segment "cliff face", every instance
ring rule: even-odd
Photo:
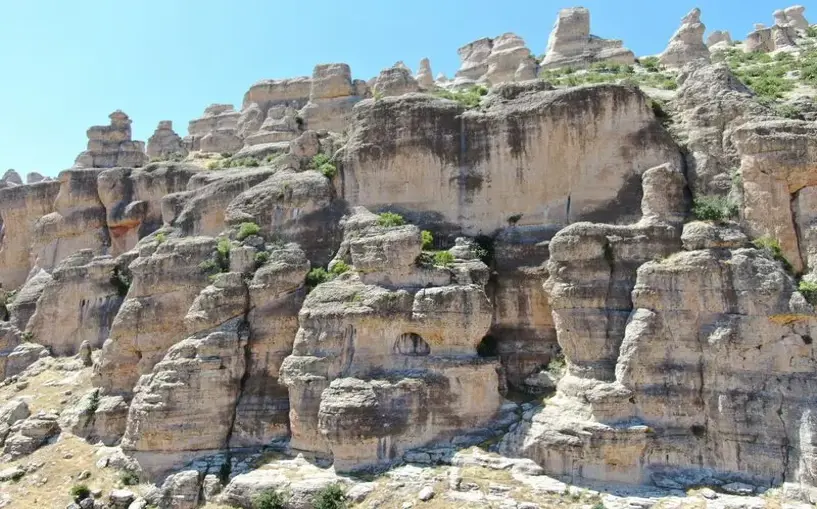
[[[251,507],[252,497],[267,488],[292,487],[293,500],[307,501],[318,488],[283,480],[282,470],[310,471],[321,487],[342,472],[383,470],[404,462],[460,464],[456,450],[478,443],[507,457],[469,461],[512,471],[516,480],[549,473],[572,482],[624,483],[673,489],[709,485],[740,491],[794,482],[807,500],[815,484],[815,349],[817,133],[811,121],[778,118],[727,67],[698,58],[678,72],[679,88],[665,109],[632,82],[560,88],[540,80],[520,81],[517,67],[534,63],[521,38],[508,34],[464,47],[464,70],[447,90],[432,81],[426,60],[420,84],[400,62],[366,85],[343,64],[319,65],[311,78],[259,81],[246,93],[241,112],[228,105],[211,105],[182,141],[164,121],[151,142],[156,161],[147,163],[130,137],[130,120],[119,111],[108,125],[89,130],[89,149],[55,180],[24,185],[15,172],[0,182],[0,285],[3,320],[0,325],[0,397],[11,401],[0,414],[0,461],[18,461],[61,433],[117,448],[100,463],[133,472],[157,484],[144,501],[175,508],[216,501]],[[589,36],[589,12],[573,9],[560,14],[549,66],[578,59],[584,64],[630,54],[618,43]],[[82,392],[40,390],[51,406],[32,416],[12,394],[58,371],[74,371]],[[675,63],[699,51],[700,13],[694,10],[664,57]],[[251,455],[269,447],[305,455],[248,473]],[[454,472],[448,484],[459,494],[471,491]],[[490,90],[460,89],[463,82],[493,85]],[[310,470],[332,464],[331,475]],[[223,496],[215,495],[233,477]]]

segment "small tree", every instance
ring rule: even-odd
[[[433,235],[430,231],[424,230],[421,233],[422,245],[422,249],[425,250],[431,249],[433,246]]]
[[[346,509],[347,506],[345,494],[341,486],[336,484],[332,484],[323,489],[318,493],[313,501],[313,509]]]
[[[237,235],[237,240],[242,241],[248,237],[253,235],[257,235],[260,231],[260,227],[256,223],[252,222],[245,222],[240,224],[239,229]]]
[[[286,509],[286,500],[281,494],[271,489],[264,491],[253,499],[252,505],[253,509]]]
[[[387,211],[379,214],[378,223],[380,226],[387,227],[392,227],[403,226],[405,222],[404,218],[399,214]]]
[[[91,496],[91,492],[87,485],[83,484],[77,484],[72,486],[69,492],[74,501],[78,503],[79,502],[90,497]]]

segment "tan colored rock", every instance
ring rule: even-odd
[[[707,37],[706,44],[711,52],[713,51],[726,49],[732,46],[733,42],[730,33],[727,31],[714,31]]]
[[[3,458],[7,461],[12,461],[29,454],[33,452],[43,445],[51,438],[59,433],[60,429],[58,424],[56,415],[41,412],[36,415],[29,417],[24,420],[17,423],[11,428],[12,433],[6,438],[3,450]]]
[[[162,360],[170,347],[188,335],[182,319],[200,290],[208,285],[207,274],[197,268],[199,264],[210,257],[215,249],[215,240],[208,237],[170,238],[160,244],[150,236],[139,243],[138,247],[140,256],[129,266],[133,279],[128,295],[114,319],[109,338],[105,341],[99,363],[95,365],[94,378],[95,385],[102,388],[107,395],[123,395],[129,398],[140,376],[150,373],[155,365]]]
[[[237,135],[238,121],[241,114],[234,110],[234,106],[227,104],[213,104],[205,109],[203,116],[199,119],[191,120],[188,127],[189,134],[184,139],[184,148],[189,151],[198,151],[212,153],[221,153],[226,152],[233,153],[241,149],[243,143]]]
[[[743,218],[749,234],[754,237],[769,236],[779,241],[783,254],[796,272],[802,272],[805,267],[801,255],[799,241],[792,209],[792,199],[798,191],[817,185],[817,133],[812,123],[792,120],[774,120],[747,123],[735,132],[736,144],[741,156],[741,173],[743,177]]]
[[[171,120],[162,120],[158,125],[152,136],[148,139],[147,148],[147,154],[150,159],[183,158],[187,156],[187,150],[183,145],[182,139],[173,129]]]
[[[45,346],[56,356],[70,356],[78,353],[83,342],[95,349],[101,348],[104,341],[109,335],[112,323],[124,297],[112,280],[118,262],[109,256],[95,258],[93,251],[85,249],[77,252],[63,260],[53,271],[53,277],[44,287],[35,312],[28,323],[26,330],[36,342]],[[54,324],[60,324],[55,329]]]
[[[795,5],[784,9],[784,13],[790,25],[799,30],[807,30],[810,25],[804,15],[806,8],[801,5]]]
[[[311,78],[307,76],[281,80],[265,80],[255,83],[245,94],[243,99],[242,110],[246,109],[250,104],[254,103],[258,105],[262,111],[267,111],[271,106],[280,105],[289,106],[299,109],[308,102],[312,87]]]
[[[395,66],[381,71],[372,88],[376,97],[398,96],[413,92],[420,92],[420,86],[405,66]]]
[[[390,98],[358,104],[343,158],[343,193],[348,203],[376,210],[385,207],[404,209],[410,220],[425,227],[441,223],[458,224],[467,236],[490,232],[507,225],[510,218],[520,214],[519,225],[563,225],[574,221],[615,216],[618,223],[639,217],[639,199],[627,190],[638,188],[641,172],[668,162],[680,168],[680,157],[676,147],[655,118],[643,95],[634,88],[605,85],[556,91],[519,87],[495,98],[483,109],[466,111],[455,102],[421,96]],[[392,129],[381,129],[381,118],[392,118]],[[433,141],[423,134],[432,128],[436,134]],[[648,137],[649,143],[635,142]],[[510,174],[506,168],[518,168]]]
[[[97,179],[97,186],[99,198],[106,210],[106,220],[111,243],[110,250],[112,255],[117,256],[134,248],[139,239],[143,238],[162,226],[162,214],[161,203],[164,196],[185,190],[190,178],[201,169],[193,165],[154,163],[148,167],[139,169],[119,168],[106,170],[100,173]]]
[[[562,67],[585,68],[596,62],[609,62],[630,65],[635,64],[635,56],[631,51],[623,47],[623,42],[619,40],[607,40],[591,35],[590,30],[590,13],[588,9],[580,7],[563,9],[559,13],[549,38],[545,56],[541,64],[542,68],[555,68]]]
[[[430,60],[427,58],[423,58],[420,62],[418,71],[415,78],[422,89],[430,89],[434,87],[434,79],[433,74],[431,68]]]
[[[460,68],[455,75],[463,85],[469,82],[476,82],[494,85],[503,82],[517,81],[516,72],[522,64],[536,66],[530,51],[525,45],[525,41],[514,33],[506,33],[495,39],[485,38],[473,42],[457,50],[461,60]],[[525,75],[524,79],[532,79]]]
[[[701,10],[696,7],[682,19],[680,27],[671,38],[668,46],[659,58],[662,65],[668,68],[680,68],[689,63],[698,61],[709,62],[710,58],[709,50],[702,40],[706,27],[700,20]]]
[[[30,277],[14,296],[11,302],[7,302],[6,307],[9,313],[9,322],[21,331],[25,331],[30,319],[35,313],[38,302],[48,284],[53,281],[53,276],[44,270],[39,269]]]
[[[362,97],[356,96],[356,90],[352,80],[351,69],[347,64],[322,64],[315,67],[313,73],[309,100],[300,113],[306,128],[312,130],[326,130],[338,132],[342,132],[346,129],[352,108]]]
[[[491,419],[501,403],[494,364],[476,358],[476,347],[490,327],[491,309],[482,284],[454,284],[418,289],[420,280],[381,281],[367,285],[360,275],[384,265],[400,271],[411,244],[420,247],[419,232],[414,231],[413,241],[391,242],[389,232],[368,227],[369,213],[360,209],[345,222],[350,260],[356,264],[349,274],[318,286],[309,294],[299,315],[300,326],[292,351],[281,366],[281,380],[289,387],[292,448],[333,455],[336,470],[351,470],[398,460],[404,451],[432,441],[450,438],[459,430],[475,427]],[[398,239],[405,227],[390,228]],[[371,376],[373,365],[381,374]],[[354,243],[369,248],[355,250]],[[414,374],[408,377],[403,374],[408,368]],[[393,290],[380,284],[400,287]],[[429,418],[419,418],[426,411]]]
[[[144,165],[147,161],[144,142],[131,140],[131,119],[119,109],[110,114],[111,123],[107,126],[94,126],[88,129],[87,134],[89,140],[87,149],[78,156],[75,162],[75,167],[86,168],[137,167]]]
[[[62,260],[81,249],[91,249],[94,254],[101,254],[105,252],[109,244],[108,234],[105,221],[106,211],[99,197],[97,186],[97,178],[102,169],[72,169],[61,172],[58,178],[60,186],[54,204],[54,211],[39,218],[34,225],[31,252],[32,266],[50,271]]]
[[[756,52],[767,53],[775,50],[775,44],[772,35],[772,28],[761,27],[759,28],[756,26],[754,31],[747,35],[744,44],[745,51],[751,53]]]
[[[19,186],[0,189],[0,217],[2,221],[2,235],[0,235],[0,283],[5,290],[15,289],[24,283],[31,268],[30,251],[33,240],[33,231],[35,223],[43,216],[54,211],[54,202],[60,188],[60,182],[49,181],[27,186]]]

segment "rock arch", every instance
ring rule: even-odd
[[[430,345],[419,335],[415,333],[404,333],[399,336],[394,345],[393,350],[395,354],[410,356],[427,356],[431,353]]]

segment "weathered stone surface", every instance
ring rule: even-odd
[[[195,509],[198,505],[200,497],[201,481],[199,472],[195,470],[187,470],[168,476],[164,481],[161,486],[150,493],[146,495],[146,500],[160,509]]]
[[[616,40],[607,40],[591,35],[590,30],[590,13],[588,9],[581,7],[565,9],[560,11],[548,41],[545,57],[541,64],[543,68],[569,67],[576,68],[585,68],[596,62],[610,62],[631,65],[635,63],[635,56],[631,51],[623,47],[622,41]]]
[[[686,157],[688,169],[687,174],[691,189],[698,195],[718,194],[726,195],[732,187],[732,172],[741,165],[733,134],[735,129],[754,118],[761,117],[768,114],[768,110],[753,100],[751,91],[734,76],[725,63],[711,65],[691,66],[679,76],[679,88],[674,102],[679,130],[686,133],[688,152]]]
[[[345,223],[352,273],[320,285],[307,296],[299,316],[300,326],[291,355],[284,360],[280,377],[289,389],[292,448],[332,454],[336,468],[348,470],[396,460],[406,450],[431,441],[448,438],[459,430],[474,427],[490,419],[499,408],[498,380],[494,364],[477,359],[475,348],[490,327],[490,304],[480,284],[464,284],[418,288],[418,284],[406,279],[365,283],[363,274],[384,265],[401,271],[405,251],[411,254],[410,239],[392,244],[390,230],[399,238],[405,227],[371,229],[366,211],[360,210]],[[421,242],[418,230],[410,235],[416,248]],[[353,245],[370,246],[356,250]],[[455,385],[468,390],[452,390]],[[372,375],[374,365],[379,371]]]
[[[120,441],[126,427],[128,411],[128,405],[122,396],[102,396],[99,389],[94,389],[87,393],[75,404],[62,412],[59,419],[61,428],[94,443],[99,442],[109,446],[116,444]]]
[[[420,86],[411,74],[410,70],[404,66],[395,66],[382,70],[373,85],[373,92],[376,97],[398,96],[413,92],[420,92]]]
[[[6,306],[9,313],[9,322],[21,331],[25,331],[30,319],[36,311],[37,303],[41,296],[45,288],[53,279],[52,275],[45,271],[40,269],[29,278],[16,294],[11,302],[7,302]]]
[[[6,460],[14,460],[31,453],[43,445],[51,438],[59,433],[60,429],[58,424],[56,415],[41,412],[34,416],[29,417],[12,425],[10,429],[11,432],[7,438],[3,447],[3,458]]]
[[[284,358],[291,353],[298,326],[297,315],[306,294],[304,280],[310,266],[302,250],[295,243],[282,246],[275,246],[269,252],[269,260],[257,270],[248,285],[250,307],[246,317],[250,328],[247,365],[240,398],[236,407],[230,445],[234,447],[265,445],[274,439],[286,437],[289,432],[289,401],[286,387],[279,380],[279,370]]]
[[[295,139],[300,134],[302,127],[298,121],[298,111],[291,107],[281,105],[277,105],[269,108],[268,112],[258,128],[252,134],[248,134],[244,139],[245,145],[249,146],[278,144]],[[249,154],[246,147],[236,154],[237,157],[242,157]]]
[[[312,84],[310,77],[304,77],[280,80],[265,80],[255,83],[245,94],[243,100],[242,111],[253,103],[258,105],[262,111],[267,111],[270,107],[278,105],[290,106],[296,109],[303,107],[309,100]]]
[[[264,181],[245,190],[233,198],[222,212],[226,223],[234,225],[249,221],[254,222],[260,226],[263,233],[276,236],[282,240],[289,242],[298,242],[306,253],[308,258],[317,265],[324,265],[331,259],[340,241],[340,234],[337,222],[343,213],[342,205],[334,200],[334,190],[329,180],[316,171],[297,172],[290,168],[279,171]]]
[[[219,153],[226,152],[233,153],[241,149],[243,143],[237,135],[238,120],[241,114],[235,110],[232,105],[224,104],[213,104],[205,109],[203,116],[190,122],[188,128],[189,135],[184,138],[184,148],[190,152],[195,151]]]
[[[749,242],[747,237],[736,224],[727,224],[719,225],[711,222],[696,221],[685,224],[681,239],[685,250],[692,251],[706,249],[736,249],[744,247],[748,247]]]
[[[51,271],[61,260],[82,249],[91,249],[94,254],[104,254],[110,244],[105,221],[106,212],[97,192],[97,178],[102,169],[72,169],[61,172],[58,179],[60,186],[54,202],[54,211],[41,217],[34,225],[31,256],[34,267]]]
[[[24,283],[31,268],[31,247],[34,235],[33,231],[35,223],[43,216],[54,211],[54,203],[61,186],[59,182],[50,181],[26,186],[8,187],[0,190],[0,217],[2,221],[2,235],[0,235],[0,283],[5,290],[14,290]]]
[[[0,380],[20,374],[27,368],[41,358],[48,355],[48,353],[43,346],[25,341],[23,334],[15,327],[7,322],[0,322]]]
[[[147,154],[149,158],[153,159],[184,158],[187,154],[187,150],[183,145],[182,139],[173,129],[171,120],[162,120],[158,125],[152,136],[148,139],[147,148]]]
[[[309,101],[300,112],[306,128],[312,130],[320,130],[324,129],[337,132],[345,131],[353,107],[361,98],[356,95],[356,91],[352,81],[351,68],[346,64],[323,64],[315,67],[312,78]]]
[[[516,72],[523,63],[530,64],[532,60],[535,69],[535,62],[530,51],[520,37],[512,33],[506,33],[494,39],[484,38],[473,42],[457,50],[461,60],[461,65],[455,76],[461,80],[466,80],[493,85],[503,82],[517,81]],[[523,79],[533,79],[524,75]]]
[[[129,398],[139,377],[150,372],[172,345],[186,337],[185,323],[182,319],[196,296],[208,283],[207,274],[198,269],[198,265],[212,255],[216,246],[215,240],[208,237],[170,238],[161,243],[149,236],[138,244],[139,257],[129,265],[133,279],[128,295],[112,325],[110,337],[105,341],[99,364],[95,365],[95,384],[111,395],[123,395]]]
[[[813,123],[793,120],[750,121],[735,132],[735,141],[741,157],[741,173],[743,177],[743,218],[749,234],[754,237],[767,235],[779,241],[783,254],[796,272],[802,272],[804,268],[792,206],[792,198],[802,189],[817,185],[817,132]]]
[[[784,13],[790,25],[799,30],[806,30],[810,26],[804,15],[806,8],[801,5],[795,5],[784,9]]]
[[[19,174],[14,169],[8,169],[3,175],[2,179],[0,179],[3,183],[3,187],[10,187],[23,185],[23,181]]]
[[[53,278],[45,284],[35,312],[25,329],[37,343],[44,345],[56,356],[69,356],[78,353],[80,345],[87,341],[90,347],[96,349],[100,348],[109,335],[112,323],[124,297],[113,280],[117,262],[109,256],[95,258],[92,250],[80,250],[62,261],[53,272]]]
[[[387,207],[399,210],[417,224],[445,229],[455,225],[468,235],[487,233],[508,224],[509,218],[519,215],[518,224],[564,225],[578,220],[615,215],[617,221],[624,222],[638,216],[640,174],[652,167],[668,162],[680,168],[680,153],[656,119],[642,94],[634,88],[605,85],[556,91],[509,90],[508,99],[498,95],[484,109],[466,112],[454,102],[419,95],[362,102],[357,106],[343,158],[343,194],[347,202],[376,210]],[[382,128],[388,117],[390,129]]]
[[[106,210],[106,220],[111,243],[110,250],[112,255],[116,256],[134,248],[138,240],[152,233],[162,225],[162,200],[164,196],[185,190],[191,177],[201,170],[197,166],[171,163],[152,163],[140,169],[120,168],[106,170],[100,173],[97,179],[97,186],[99,198]]]
[[[714,31],[707,37],[706,44],[711,52],[726,49],[732,46],[733,42],[729,31]]]
[[[710,62],[710,53],[703,41],[703,36],[706,28],[700,19],[701,11],[696,7],[682,19],[680,27],[671,38],[668,46],[659,58],[662,65],[668,68],[680,68],[689,63],[701,61]]]
[[[81,168],[111,168],[120,166],[125,167],[136,167],[144,165],[147,161],[144,142],[131,140],[131,119],[119,109],[109,115],[111,122],[109,126],[93,126],[87,130],[88,144],[87,149],[78,156],[75,162],[75,166]]]
[[[434,87],[434,76],[432,72],[430,61],[428,58],[423,58],[420,62],[417,74],[414,77],[422,89],[430,89]]]
[[[47,177],[45,177],[39,173],[37,172],[29,172],[26,176],[26,184],[34,184],[42,181],[47,179]]]

